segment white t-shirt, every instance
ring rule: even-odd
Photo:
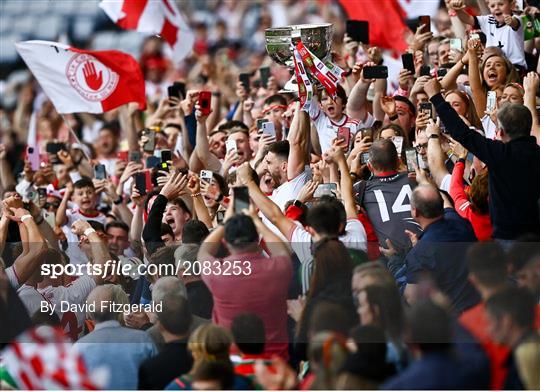
[[[323,153],[329,149],[332,145],[332,140],[336,138],[340,127],[345,127],[350,129],[350,135],[351,145],[355,135],[360,128],[369,127],[373,125],[374,119],[372,115],[368,112],[364,121],[362,122],[351,118],[345,114],[340,121],[336,122],[332,120],[323,112],[318,104],[315,104],[310,107],[309,115],[315,124],[321,148],[321,152]]]
[[[481,122],[486,138],[494,140],[496,136],[496,132],[497,128],[496,124],[492,121],[489,115],[484,115],[481,120]]]
[[[509,26],[505,24],[501,26],[498,26],[495,18],[493,15],[483,15],[474,17],[478,26],[486,36],[486,47],[495,46],[500,47],[505,55],[513,64],[527,67],[524,52],[524,36],[523,27],[521,21],[517,18],[519,25],[518,29],[514,30]]]
[[[11,287],[16,290],[19,289],[20,285],[16,272],[13,266],[9,267],[5,269],[6,276],[7,274],[8,281]]]
[[[301,276],[302,290],[304,294],[308,292],[313,266],[312,241],[312,237],[309,232],[304,229],[298,222],[296,226],[287,237],[293,250],[301,263]],[[367,252],[367,235],[361,222],[357,219],[347,219],[345,235],[339,237],[339,240],[344,243],[347,248],[355,249]]]

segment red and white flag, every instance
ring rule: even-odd
[[[73,113],[77,112],[102,113],[116,108],[130,102],[137,102],[141,111],[146,108],[144,79],[138,63],[132,56],[118,51],[94,51],[82,50],[58,43],[46,41],[26,41],[15,44],[17,50],[59,113]]]
[[[192,50],[195,39],[194,34],[186,22],[184,18],[176,6],[174,0],[102,0],[99,5],[110,18],[114,22],[123,29],[134,30],[145,33],[158,34],[169,44],[173,52],[173,60],[177,63],[183,60]]]

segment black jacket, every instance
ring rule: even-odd
[[[489,197],[490,213],[493,225],[493,237],[500,239],[514,239],[526,233],[540,233],[539,201],[540,197],[540,147],[533,136],[520,137],[505,143],[488,139],[468,127],[450,105],[446,102],[441,94],[436,94],[431,100],[442,122],[452,137],[456,140],[488,166],[489,176]]]
[[[142,236],[149,254],[153,254],[158,249],[165,245],[161,237],[161,228],[162,220],[168,200],[165,196],[158,194],[154,201],[154,202],[148,216],[147,222],[144,226]]]
[[[149,390],[162,390],[172,381],[177,377],[190,371],[193,364],[193,360],[191,355],[187,348],[187,343],[184,341],[173,341],[165,344],[159,354],[154,357],[149,358],[142,363],[139,368],[139,374],[138,389]]]

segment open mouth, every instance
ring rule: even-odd
[[[331,115],[335,114],[335,107],[331,106],[329,106],[328,109],[327,108],[329,114]]]
[[[497,81],[498,77],[498,76],[497,72],[493,71],[489,71],[487,77],[488,75],[488,80],[493,82]]]

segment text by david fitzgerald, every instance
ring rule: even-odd
[[[98,303],[93,303],[75,304],[68,301],[61,301],[59,309],[58,309],[57,305],[47,301],[41,301],[40,306],[40,311],[43,313],[47,313],[51,315],[58,310],[59,313],[72,312],[76,313],[81,312],[86,314],[91,312],[108,313],[122,313],[126,315],[131,313],[140,312],[145,312],[160,313],[162,310],[162,304],[161,302],[146,304],[126,304],[116,303],[112,301],[101,301]]]

